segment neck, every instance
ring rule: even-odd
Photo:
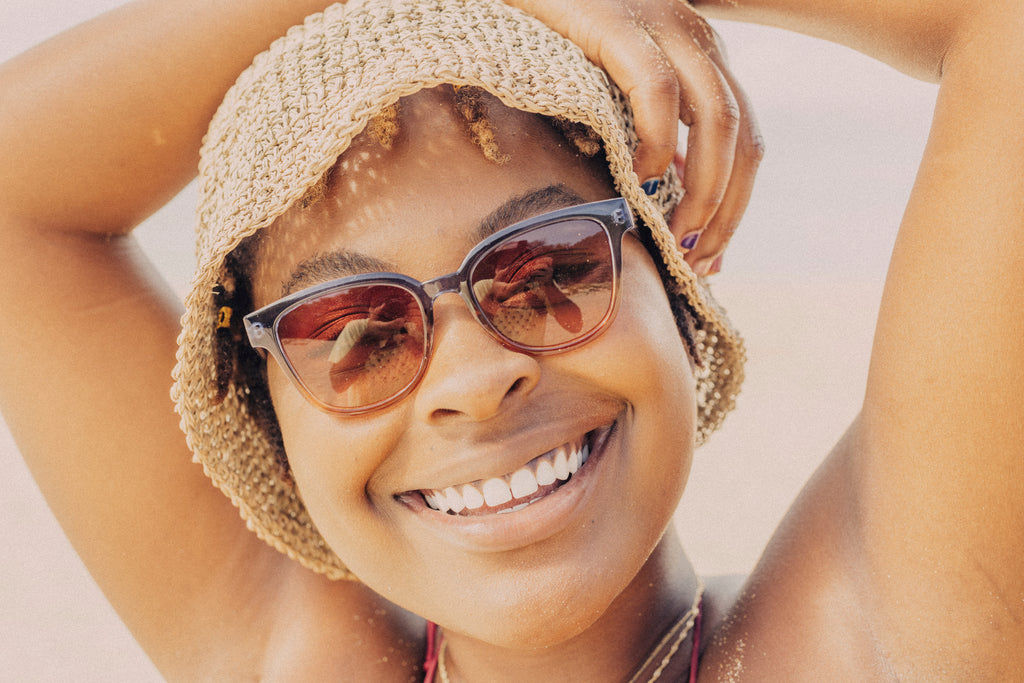
[[[514,649],[492,645],[454,632],[445,632],[447,673],[452,683],[491,681],[498,683],[544,680],[575,680],[619,682],[628,680],[666,633],[692,605],[695,597],[698,579],[676,536],[674,529],[670,528],[639,573],[597,620],[566,641],[535,649]],[[680,680],[688,669],[692,635],[686,638],[662,675],[662,680]]]

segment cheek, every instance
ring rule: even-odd
[[[695,411],[695,385],[693,361],[681,336],[660,278],[648,254],[639,244],[631,240],[624,244],[622,287],[620,304],[615,322],[609,332],[616,336],[620,343],[631,348],[625,357],[632,367],[628,377],[630,382],[643,383],[666,407],[675,406],[685,411],[681,418],[689,415],[691,405]]]
[[[397,590],[408,592],[409,577],[394,568],[388,558],[404,556],[408,551],[407,543],[395,532],[396,522],[390,515],[394,512],[375,492],[375,479],[399,435],[398,419],[388,414],[372,418],[341,418],[324,413],[308,403],[279,371],[271,374],[270,386],[292,474],[301,498],[318,530],[343,563],[372,588],[386,596]]]
[[[376,512],[378,507],[370,495],[370,482],[397,437],[396,421],[387,414],[366,418],[342,418],[321,411],[308,402],[294,387],[281,369],[272,363],[268,370],[268,383],[281,431],[290,468],[302,499],[322,534],[331,543],[338,530],[365,529],[366,525],[379,523]]]
[[[654,487],[669,500],[677,501],[686,482],[695,444],[697,406],[695,381],[692,360],[681,337],[660,279],[646,251],[634,243],[624,254],[623,290],[616,321],[608,331],[608,341],[616,344],[618,363],[607,375],[615,390],[621,391],[633,408],[636,451],[643,456],[643,476],[657,475],[646,480],[645,487]]]

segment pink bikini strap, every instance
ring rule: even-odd
[[[424,670],[424,683],[433,683],[438,663],[439,651],[439,645],[437,636],[438,626],[433,622],[428,621],[427,626],[427,641],[426,654],[423,666]]]
[[[689,683],[696,683],[697,677],[700,650],[701,632],[703,609],[703,601],[698,607],[698,609],[694,626],[693,645],[691,655],[690,670]]]

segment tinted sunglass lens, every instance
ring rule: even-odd
[[[605,318],[612,306],[614,289],[613,253],[607,232],[600,223],[589,219],[570,219],[535,228],[498,243],[480,257],[470,275],[470,284],[481,311],[498,333],[517,345],[537,349],[550,349],[569,344],[593,331]]]
[[[319,401],[337,408],[353,410],[387,401],[400,393],[416,378],[424,359],[425,327],[423,312],[417,299],[403,287],[387,284],[372,284],[331,290],[313,298],[305,300],[282,315],[278,323],[277,334],[286,357],[300,381]]]

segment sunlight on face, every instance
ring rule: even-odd
[[[412,394],[380,411],[353,417],[323,414],[304,399],[274,362],[268,365],[269,383],[294,477],[319,530],[343,560],[365,583],[396,603],[445,626],[491,642],[539,646],[562,641],[583,629],[632,583],[668,525],[686,480],[692,455],[695,418],[694,384],[689,362],[656,271],[643,247],[628,234],[623,243],[622,299],[616,319],[603,335],[577,350],[536,357],[507,349],[484,331],[459,296],[443,295],[435,301],[434,353],[424,376]],[[255,274],[257,305],[268,304],[294,285],[298,268],[303,286],[347,274],[331,258],[321,271],[301,271],[314,255],[343,253],[345,269],[392,271],[423,280],[456,270],[489,219],[511,223],[558,206],[520,206],[518,197],[555,185],[586,202],[615,196],[601,159],[587,159],[544,120],[488,101],[486,108],[504,164],[486,159],[451,104],[451,89],[436,89],[401,100],[398,133],[390,150],[363,134],[340,159],[326,195],[309,208],[292,210],[267,232]],[[461,515],[438,511],[439,499]]]

